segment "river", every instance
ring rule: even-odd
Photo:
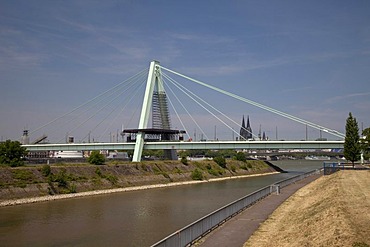
[[[190,185],[117,193],[95,196],[13,206],[0,208],[0,246],[148,246],[203,216],[231,202],[260,188],[278,181],[300,173],[322,167],[323,161],[311,161],[299,160],[297,161],[277,161],[273,163],[290,172],[265,176],[236,179]]]

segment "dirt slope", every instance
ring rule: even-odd
[[[279,207],[260,227],[245,244],[244,247],[249,246],[355,246],[367,246],[358,244],[360,243],[370,245],[370,171],[341,171],[329,176],[322,177],[303,188],[297,192]]]

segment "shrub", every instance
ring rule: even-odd
[[[104,177],[110,182],[111,182],[112,185],[116,185],[118,181],[118,178],[115,176],[111,174],[108,174]]]
[[[220,167],[225,168],[226,168],[226,162],[225,158],[221,156],[218,156],[214,158],[213,161],[217,163]]]
[[[218,173],[220,172],[214,169],[208,169],[208,173],[214,176],[219,176],[220,174]]]
[[[92,151],[88,159],[89,164],[100,165],[104,164],[105,160],[105,158],[103,154],[100,154],[100,152],[96,150],[94,151]]]
[[[235,165],[231,165],[231,170],[232,172],[236,172],[236,166]]]
[[[75,184],[71,184],[71,186],[69,188],[69,193],[77,193],[77,188]]]
[[[197,168],[196,169],[192,171],[191,178],[194,180],[203,180],[203,175],[201,171]]]
[[[51,169],[50,165],[43,165],[41,169],[41,172],[44,177],[48,177],[51,173]]]
[[[182,157],[181,159],[181,163],[187,166],[188,165],[188,161],[186,157]]]
[[[182,174],[182,171],[177,167],[175,167],[175,172],[179,174]]]
[[[55,176],[54,181],[57,182],[58,182],[58,187],[67,188],[68,186],[67,176],[66,171],[65,169],[61,169]]]
[[[246,157],[244,152],[238,152],[237,154],[236,152],[235,158],[236,160],[244,162],[246,161]]]
[[[99,177],[103,178],[103,175],[99,167],[98,166],[95,170],[95,172]]]

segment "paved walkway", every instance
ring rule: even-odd
[[[226,247],[241,247],[259,226],[263,222],[267,219],[270,214],[282,203],[299,189],[321,176],[322,175],[313,175],[298,182],[290,185],[282,189],[281,190],[279,195],[273,194],[265,198],[259,202],[248,208],[219,227],[197,242],[195,246],[208,247],[214,247],[219,246]]]

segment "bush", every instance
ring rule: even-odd
[[[203,175],[201,171],[197,168],[194,170],[193,171],[191,175],[191,178],[194,180],[203,180]]]
[[[232,172],[236,172],[236,166],[235,165],[231,165],[231,170]]]
[[[187,166],[188,165],[188,161],[186,157],[182,157],[181,159],[181,163]]]
[[[221,156],[218,156],[214,158],[213,161],[217,163],[220,167],[225,168],[226,168],[226,162],[225,158]]]
[[[112,185],[116,185],[118,181],[118,178],[112,174],[108,174],[104,177],[110,182],[111,182]]]
[[[43,165],[41,169],[41,172],[44,177],[48,177],[51,173],[51,169],[50,165]]]
[[[71,186],[69,188],[69,193],[77,193],[77,186],[75,184],[71,184]]]
[[[244,162],[246,161],[246,157],[244,152],[238,152],[237,154],[236,152],[235,158],[236,160]]]
[[[96,150],[94,151],[92,151],[88,159],[89,164],[100,165],[104,164],[105,160],[105,158],[103,154],[100,154],[100,152]]]
[[[251,163],[247,163],[247,168],[251,169],[253,167]]]
[[[95,170],[95,172],[99,177],[103,178],[104,177],[99,167],[98,166]]]
[[[58,187],[67,188],[68,186],[68,177],[66,173],[66,170],[65,169],[61,169],[55,176],[54,181],[57,182],[58,182]]]
[[[218,173],[220,172],[214,169],[208,169],[208,173],[214,176],[219,176],[220,174]]]

